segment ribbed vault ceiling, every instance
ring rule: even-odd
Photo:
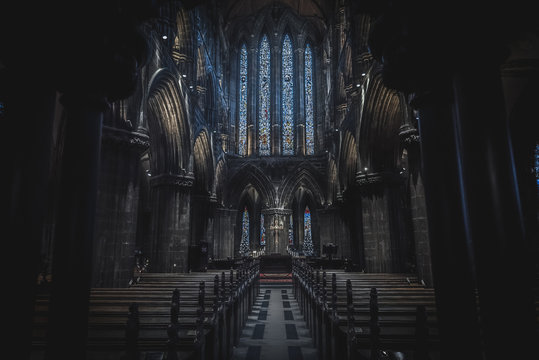
[[[278,1],[272,0],[228,0],[225,5],[226,13],[226,20],[230,21],[234,19],[252,15],[257,13],[262,8],[268,5],[275,4],[285,5],[296,11],[298,15],[305,17],[314,17],[324,19],[333,1],[321,0],[282,0]]]

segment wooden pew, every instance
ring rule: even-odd
[[[363,358],[370,352],[373,341],[371,331],[373,329],[371,305],[371,289],[376,287],[377,307],[377,324],[379,328],[378,341],[381,350],[418,351],[416,329],[418,325],[417,314],[418,305],[429,314],[427,322],[421,326],[429,328],[426,342],[430,351],[438,350],[437,327],[435,313],[434,291],[418,283],[415,276],[408,274],[371,274],[331,271],[331,285],[328,287],[328,276],[325,272],[316,271],[304,263],[295,261],[294,266],[294,292],[322,359],[347,358]]]
[[[138,274],[130,287],[125,289],[97,288],[91,289],[87,346],[90,359],[119,358],[124,355],[130,358],[151,353],[162,356],[198,359],[229,359],[232,353],[232,345],[238,341],[240,333],[258,291],[259,267],[255,261],[239,269],[230,271],[230,278],[225,282],[224,273],[213,271],[202,273],[178,274]],[[36,303],[36,310],[33,345],[37,354],[45,348],[48,301],[48,296],[41,296]]]

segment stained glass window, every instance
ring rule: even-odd
[[[311,221],[311,214],[308,206],[307,206],[304,213],[304,233],[303,252],[305,256],[312,256],[313,254],[312,230]]]
[[[250,251],[249,240],[249,213],[247,207],[245,207],[244,210],[242,218],[242,233],[240,245],[240,255],[248,255]]]
[[[259,116],[258,121],[259,143],[259,155],[270,155],[270,128],[271,124],[270,109],[270,77],[271,73],[270,66],[270,45],[267,37],[265,34],[260,42],[259,55]]]
[[[312,52],[310,44],[307,44],[305,50],[305,137],[306,155],[314,155],[314,107],[313,84],[313,61]]]
[[[289,224],[288,235],[289,241],[289,245],[293,245],[294,243],[293,225],[293,219],[292,215],[290,215]]]
[[[266,239],[265,236],[265,231],[264,218],[264,214],[261,214],[261,218],[260,233],[260,244],[261,246],[265,246]]]
[[[286,34],[283,41],[282,50],[282,95],[281,99],[282,109],[282,155],[294,155],[294,104],[293,99],[294,93],[293,68],[293,52],[292,43],[288,34]]]
[[[239,123],[238,130],[239,128],[238,141],[238,151],[239,155],[247,155],[247,81],[248,79],[247,74],[248,68],[247,49],[245,44],[241,47],[240,56],[240,77],[239,100]]]

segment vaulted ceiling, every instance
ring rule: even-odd
[[[335,1],[321,0],[281,0],[277,1],[273,0],[228,0],[224,6],[225,12],[225,21],[231,21],[235,19],[252,15],[257,13],[262,8],[272,4],[279,5],[285,5],[291,8],[299,15],[305,17],[313,17],[325,20],[334,5]]]

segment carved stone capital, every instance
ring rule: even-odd
[[[362,192],[371,192],[377,189],[381,189],[388,186],[400,184],[402,182],[402,178],[398,175],[390,172],[383,172],[369,173],[357,172],[356,175],[356,183],[359,187]]]
[[[112,127],[103,126],[102,137],[102,144],[109,144],[133,149],[141,152],[146,150],[150,144],[148,135],[142,133],[129,131]]]
[[[410,125],[406,124],[406,125],[401,126],[399,132],[399,136],[401,139],[402,143],[406,146],[408,146],[412,145],[419,144],[420,140],[420,137],[418,133],[417,129]]]
[[[292,214],[292,210],[291,209],[275,208],[266,208],[261,210],[261,213],[265,215],[288,215]]]
[[[153,176],[150,180],[150,184],[152,187],[167,186],[174,186],[184,188],[192,188],[194,181],[194,176],[190,174],[183,175],[175,174],[160,174],[162,175]]]

